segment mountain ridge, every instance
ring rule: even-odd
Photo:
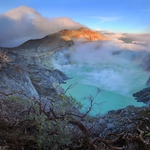
[[[61,35],[64,36],[69,36],[73,38],[84,38],[88,41],[103,40],[108,40],[108,37],[103,36],[102,34],[98,33],[97,32],[84,27],[81,28],[77,29],[79,30],[69,30],[65,29],[60,31]]]
[[[49,34],[41,38],[36,39],[32,39],[28,40],[20,45],[15,47],[9,48],[5,47],[7,49],[11,49],[11,50],[26,46],[31,46],[30,42],[31,43],[33,44],[34,47],[37,43],[43,44],[45,46],[50,46],[48,45],[54,43],[52,42],[57,42],[61,44],[61,43],[66,42],[72,42],[74,38],[77,39],[82,38],[86,38],[84,39],[88,42],[93,41],[104,40],[108,40],[109,38],[95,31],[85,27],[82,27],[76,30],[72,30],[66,29],[60,30],[60,31],[55,33]],[[3,48],[4,48],[4,47],[0,47]]]

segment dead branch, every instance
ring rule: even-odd
[[[136,141],[138,145],[139,149],[140,150],[141,147],[143,150],[148,150],[148,146],[150,149],[150,142],[144,139],[143,137],[145,132],[140,129],[141,125],[142,125],[143,121],[140,121],[140,123],[137,127],[137,129],[136,127],[137,131],[141,134],[137,135],[136,135],[132,138],[134,142],[135,141]]]
[[[89,136],[89,133],[85,126],[79,121],[69,121],[69,123],[70,123],[79,127],[79,128],[82,132],[85,137]]]
[[[49,112],[46,112],[44,108],[42,106],[41,102],[37,100],[34,98],[30,98],[25,94],[21,91],[17,92],[9,92],[11,93],[0,92],[0,94],[2,94],[5,96],[9,96],[15,94],[19,94],[23,95],[34,102],[29,107],[22,110],[22,112],[18,114],[16,113],[14,117],[14,121],[15,122],[11,123],[8,121],[4,121],[2,120],[7,119],[8,115],[6,115],[0,116],[0,126],[3,126],[0,130],[0,138],[4,138],[3,142],[0,139],[0,145],[8,146],[12,146],[14,144],[17,146],[23,147],[28,144],[32,141],[34,137],[32,135],[31,137],[31,132],[35,131],[37,129],[33,129],[32,130],[33,126],[32,122],[36,121],[35,118],[30,119],[26,119],[20,120],[23,119],[18,115],[22,114],[22,115],[27,114],[32,114],[38,116],[43,113],[46,117],[45,121],[51,121],[64,120],[66,116],[68,120],[68,123],[72,125],[77,126],[82,135],[81,136],[77,138],[77,140],[75,144],[75,146],[78,141],[79,145],[75,147],[78,148],[82,148],[84,143],[88,148],[90,150],[103,150],[106,148],[103,148],[102,144],[108,148],[112,150],[132,150],[132,146],[134,143],[134,148],[137,147],[137,150],[147,150],[150,148],[150,144],[149,140],[144,137],[145,132],[141,129],[143,122],[144,121],[140,121],[136,128],[135,134],[132,134],[125,130],[125,131],[119,134],[114,134],[112,133],[107,135],[109,136],[113,135],[113,137],[109,140],[105,138],[93,137],[89,130],[85,126],[80,120],[87,116],[91,110],[94,104],[94,100],[100,91],[99,89],[96,94],[92,96],[89,97],[90,102],[90,106],[86,113],[82,115],[80,115],[72,113],[67,112],[63,114],[57,114],[56,110],[54,109],[53,108],[53,104],[50,108]],[[46,131],[48,136],[56,135],[57,131],[53,130],[51,131]],[[71,116],[75,116],[77,120],[78,121],[71,120]],[[35,110],[34,105],[37,104],[38,108],[39,109]],[[15,121],[16,118],[19,119],[19,122]],[[30,127],[31,131],[27,129],[29,129]]]
[[[90,96],[86,98],[86,97],[83,99],[88,99],[90,101],[90,105],[88,109],[84,114],[82,117],[83,118],[87,116],[91,111],[93,107],[93,105],[95,105],[94,101],[97,96],[101,91],[100,88],[97,88],[97,91],[95,95],[90,95]]]
[[[68,90],[72,89],[77,83],[73,83],[75,84],[72,84],[69,86],[68,87],[65,91],[64,94],[66,94]]]

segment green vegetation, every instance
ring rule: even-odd
[[[149,137],[150,139],[150,133],[148,133],[147,132],[146,137]]]
[[[19,96],[8,96],[7,99],[2,100],[0,104],[5,110],[4,113],[0,113],[0,122],[3,122],[3,125],[1,125],[0,124],[1,128],[5,129],[9,128],[9,135],[12,135],[14,139],[10,142],[8,137],[6,137],[7,133],[0,135],[0,138],[4,138],[6,142],[8,141],[11,143],[15,142],[16,143],[16,147],[19,147],[24,145],[28,145],[28,143],[31,143],[30,147],[35,146],[39,148],[37,149],[43,150],[47,150],[51,149],[53,150],[57,150],[61,147],[65,147],[70,145],[72,142],[73,135],[72,132],[72,125],[68,124],[70,120],[77,120],[77,117],[72,114],[74,114],[83,106],[72,97],[73,96],[58,95],[57,99],[50,101],[49,111],[47,111],[43,108],[42,103],[39,102],[33,99],[30,99],[26,97],[23,98]],[[7,121],[5,119],[6,115],[10,115]],[[13,144],[8,145],[12,148]],[[22,143],[20,146],[20,139]],[[5,111],[7,111],[7,114],[5,114]],[[16,130],[17,132],[14,131]]]
[[[68,123],[70,119],[73,119],[73,117],[70,117],[70,115],[66,113],[74,113],[75,108],[76,109],[75,105],[76,106],[79,108],[81,107],[79,103],[72,97],[70,96],[68,97],[64,95],[59,95],[57,100],[55,102],[51,102],[50,111],[51,112],[47,113],[43,110],[41,112],[40,108],[41,110],[40,106],[38,112],[35,113],[37,114],[30,114],[30,118],[32,121],[33,117],[35,121],[34,122],[37,132],[38,131],[36,135],[37,140],[37,144],[40,149],[42,149],[46,150],[50,148],[53,150],[57,150],[61,147],[70,145],[72,142],[71,143],[72,134],[71,127]],[[72,108],[75,107],[74,109]]]
[[[93,130],[100,127],[100,124],[95,125],[98,123],[98,118],[92,117],[88,115],[91,110],[94,103],[94,98],[100,91],[99,89],[96,94],[92,96],[92,95],[86,98],[92,103],[85,113],[81,113],[80,110],[83,105],[71,96],[67,96],[62,94],[58,95],[55,99],[47,99],[46,103],[43,102],[34,98],[32,99],[28,97],[22,93],[18,94],[11,94],[4,97],[0,102],[0,146],[6,146],[10,150],[21,150],[19,149],[28,150],[88,150],[100,150],[104,149],[121,150],[129,149],[136,150],[148,150],[150,146],[149,139],[150,141],[150,135],[149,131],[145,132],[148,128],[149,122],[145,120],[137,120],[135,128],[117,134],[113,133],[108,133],[105,138],[100,138],[98,133]],[[47,109],[45,105],[49,106]],[[133,124],[132,120],[129,121]]]

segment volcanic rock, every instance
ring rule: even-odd
[[[63,81],[69,78],[65,74],[60,71],[55,69],[50,59],[55,52],[65,49],[68,49],[74,44],[73,41],[74,38],[84,38],[88,41],[99,40],[106,40],[107,38],[102,35],[91,30],[87,28],[81,28],[77,30],[63,30],[59,32],[52,34],[46,36],[40,39],[33,39],[28,41],[24,43],[19,46],[12,48],[6,48],[0,47],[0,88],[2,98],[5,92],[6,96],[7,95],[22,91],[27,95],[31,97],[37,97],[35,98],[44,97],[53,97],[63,92],[63,90],[60,84],[65,82]]]
[[[142,102],[148,104],[149,106],[150,102],[150,87],[146,87],[148,88],[145,88],[133,94],[133,95],[138,102]]]

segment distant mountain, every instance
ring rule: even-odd
[[[60,31],[60,35],[61,34],[63,38],[68,39],[68,37],[75,38],[84,38],[88,41],[103,40],[108,40],[108,38],[99,33],[96,32],[87,28],[81,27],[83,28],[81,28],[77,30],[65,30],[67,29]]]
[[[60,31],[56,33],[50,34],[46,36],[45,37],[40,39],[36,39],[30,40],[20,45],[18,48],[23,47],[29,47],[33,46],[31,47],[42,45],[46,47],[48,46],[52,46],[54,48],[55,46],[53,45],[57,45],[62,46],[68,42],[74,42],[72,41],[74,38],[77,39],[84,38],[86,42],[87,41],[93,41],[104,40],[108,40],[108,37],[104,36],[104,35],[92,30],[88,28],[82,27],[82,28],[75,30],[71,30],[65,29]],[[17,48],[16,46],[15,49]]]
[[[81,38],[88,42],[90,41],[107,40],[108,40],[108,37],[105,36],[88,28],[87,28],[84,27],[77,30],[69,30],[65,29],[60,31],[56,33],[50,34],[40,39],[32,39],[27,41],[19,46],[12,48],[3,48],[1,47],[0,49],[7,49],[7,51],[15,52],[16,53],[20,55],[24,55],[37,56],[42,56],[51,54],[56,51],[62,49],[66,47],[69,47],[73,45],[73,39],[79,39]]]

